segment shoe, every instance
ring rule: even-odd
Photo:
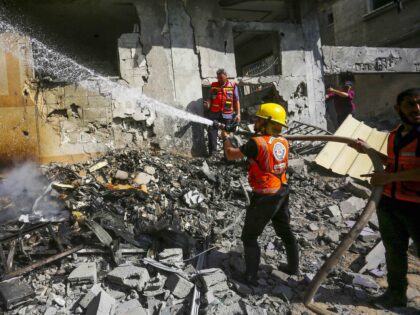
[[[244,251],[246,270],[244,275],[243,276],[243,280],[247,284],[258,286],[258,272],[260,260],[260,248],[258,247],[244,247]]]
[[[297,242],[294,240],[295,241],[288,243],[290,244],[284,244],[286,250],[287,258],[287,263],[288,264],[282,263],[278,266],[278,270],[290,275],[299,275],[299,250]]]
[[[289,275],[299,275],[299,268],[295,266],[289,266],[289,264],[284,263],[280,263],[277,268],[280,271]]]
[[[258,281],[258,277],[256,276],[247,275],[246,273],[233,273],[231,276],[233,280],[237,281],[238,282],[249,286],[253,286],[257,287],[259,285]]]
[[[396,307],[406,307],[407,305],[407,298],[405,293],[402,294],[399,292],[387,290],[385,293],[379,296],[372,299],[371,302],[372,304],[381,309],[387,309],[389,310]]]

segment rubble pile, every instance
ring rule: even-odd
[[[114,151],[98,159],[71,165],[52,164],[43,168],[44,175],[51,183],[52,193],[63,202],[70,218],[57,222],[46,217],[36,222],[7,224],[0,228],[4,281],[0,283],[0,299],[7,314],[186,314],[199,304],[200,312],[210,314],[283,314],[304,309],[301,302],[305,288],[325,259],[355,222],[357,215],[367,202],[370,190],[348,178],[340,178],[324,173],[313,165],[310,156],[291,158],[289,173],[291,222],[301,248],[301,276],[289,276],[277,270],[275,266],[286,259],[284,249],[272,226],[268,225],[260,239],[262,255],[258,287],[248,286],[233,279],[233,274],[244,271],[243,250],[240,237],[250,190],[247,183],[244,161],[229,163],[216,159],[188,159],[160,152]],[[384,273],[379,237],[377,219],[373,218],[341,263],[322,287],[317,298],[329,304],[332,310],[341,313],[350,313],[352,299],[366,301],[368,294],[382,290],[373,277],[382,277]],[[39,265],[25,272],[16,272],[35,261],[42,261]],[[21,235],[25,237],[16,237],[15,243],[6,243],[14,233]],[[48,264],[48,256],[65,254]]]

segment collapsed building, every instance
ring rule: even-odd
[[[319,1],[320,8],[314,1],[218,1],[157,1],[152,4],[144,1],[121,2],[116,0],[107,0],[98,5],[88,1],[71,1],[34,3],[30,1],[5,1],[3,6],[11,12],[18,7],[18,13],[10,18],[18,25],[26,23],[31,26],[34,36],[77,60],[113,80],[121,82],[154,99],[199,115],[203,115],[202,102],[218,68],[223,68],[240,83],[244,111],[251,110],[262,101],[273,100],[287,106],[289,119],[326,128],[324,96],[325,92],[324,80],[333,81],[343,75],[354,74],[361,118],[372,116],[371,93],[364,88],[377,84],[384,86],[378,106],[388,107],[394,96],[387,92],[387,83],[375,83],[373,78],[394,76],[398,73],[414,73],[403,80],[390,80],[412,85],[418,82],[419,61],[417,48],[391,48],[343,47],[353,44],[343,30],[332,40],[328,36],[334,23],[325,25],[325,10],[331,15],[332,9],[342,13],[341,1]],[[3,134],[9,134],[15,140],[11,144],[2,136],[1,151],[6,160],[14,160],[16,156],[32,156],[44,161],[78,159],[86,155],[104,151],[109,147],[146,146],[151,143],[167,149],[173,148],[186,154],[203,155],[203,126],[170,119],[151,110],[140,110],[136,104],[122,103],[112,95],[112,91],[103,90],[93,76],[88,90],[77,82],[66,82],[66,77],[55,77],[36,70],[38,81],[34,80],[34,72],[29,63],[15,58],[12,52],[2,49],[1,53],[0,84]],[[418,1],[407,1],[403,14],[409,26],[418,11]],[[35,53],[35,63],[39,61],[37,53],[31,51],[31,41],[21,37],[18,48],[26,51],[26,60],[31,59]],[[391,5],[387,5],[387,22],[400,17]],[[12,35],[8,32],[1,35],[3,43]],[[338,15],[335,22],[347,20]],[[416,47],[414,40],[405,47]],[[363,9],[362,1],[358,1],[357,8]],[[416,30],[413,26],[411,32],[415,38]],[[368,15],[379,15],[377,10]],[[367,40],[359,45],[370,45]]]
[[[414,23],[402,42],[374,42],[368,37],[354,43],[343,28],[357,34],[368,32],[342,24],[347,21],[339,15],[347,11],[348,1],[204,1],[130,1],[108,0],[102,2],[77,0],[32,2],[3,0],[3,4],[11,15],[5,18],[14,28],[3,28],[0,37],[0,154],[1,164],[30,158],[42,162],[72,162],[76,164],[52,164],[42,168],[46,183],[30,179],[31,167],[19,169],[21,187],[2,181],[17,190],[0,197],[3,217],[12,222],[19,213],[19,225],[2,227],[0,251],[4,281],[0,285],[0,300],[9,312],[44,314],[76,313],[99,314],[184,314],[200,306],[200,311],[212,314],[255,314],[304,313],[301,294],[331,250],[354,223],[370,194],[365,185],[319,170],[312,162],[315,157],[295,155],[290,168],[293,226],[302,249],[302,276],[289,276],[275,270],[277,262],[285,257],[283,248],[271,227],[264,234],[263,264],[259,289],[251,288],[231,280],[231,273],[242,270],[240,231],[248,189],[241,164],[225,165],[216,160],[190,159],[179,157],[204,155],[204,126],[141,104],[148,97],[157,101],[154,106],[168,105],[202,116],[202,105],[218,68],[224,68],[239,85],[244,116],[252,116],[260,102],[274,101],[287,107],[290,122],[320,131],[327,128],[324,97],[326,83],[336,83],[351,77],[359,92],[360,118],[373,119],[379,109],[383,119],[393,120],[388,108],[398,89],[418,82],[420,53],[415,39],[419,27]],[[339,313],[361,313],[368,306],[368,294],[382,291],[384,272],[383,247],[379,237],[377,219],[373,218],[316,297],[332,311]],[[371,22],[385,13],[392,20],[399,14],[393,1],[360,1],[350,6],[366,14],[363,19]],[[418,307],[418,264],[413,258],[410,262],[410,298],[414,307]],[[393,88],[380,94],[377,108],[370,103],[372,92],[366,86],[385,84],[389,81]],[[406,24],[413,24],[420,1],[403,1]],[[120,91],[137,93],[125,99]],[[46,206],[38,203],[39,197],[46,197]],[[26,23],[32,27],[25,37]],[[56,212],[35,211],[46,208]],[[399,37],[390,31],[387,37]],[[78,61],[71,63],[66,55]]]

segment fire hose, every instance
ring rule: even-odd
[[[305,292],[303,301],[305,306],[312,311],[318,314],[335,314],[315,304],[313,299],[315,295],[322,283],[338,262],[339,260],[356,239],[368,222],[370,218],[375,211],[383,190],[383,186],[372,187],[372,192],[367,204],[357,221],[338,246],[323,264],[312,280]],[[285,137],[291,141],[329,141],[350,144],[355,144],[357,140],[345,137],[322,135],[324,136],[316,136],[286,135]],[[364,142],[362,145],[373,164],[375,172],[383,172],[383,167],[381,159],[376,150],[372,148]]]
[[[382,194],[383,186],[374,186],[370,197],[364,209],[361,213],[357,221],[345,236],[342,241],[324,263],[314,277],[310,283],[304,294],[304,305],[313,312],[324,315],[334,313],[314,304],[314,297],[319,288],[328,275],[336,265],[343,255],[353,243],[367,224],[372,215],[375,211]],[[327,141],[349,144],[356,144],[356,140],[351,138],[329,135],[284,135],[284,137],[290,141]],[[360,143],[366,153],[372,161],[375,172],[384,172],[382,161],[376,150],[365,143]],[[251,135],[251,132],[241,129],[236,125],[225,125],[215,122],[213,125],[220,129],[223,129],[229,132],[235,132],[246,135]]]

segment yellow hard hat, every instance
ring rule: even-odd
[[[268,119],[270,121],[281,124],[282,126],[287,127],[286,121],[286,117],[287,115],[285,110],[281,105],[274,103],[265,103],[261,105],[256,114],[256,116],[264,119]]]

